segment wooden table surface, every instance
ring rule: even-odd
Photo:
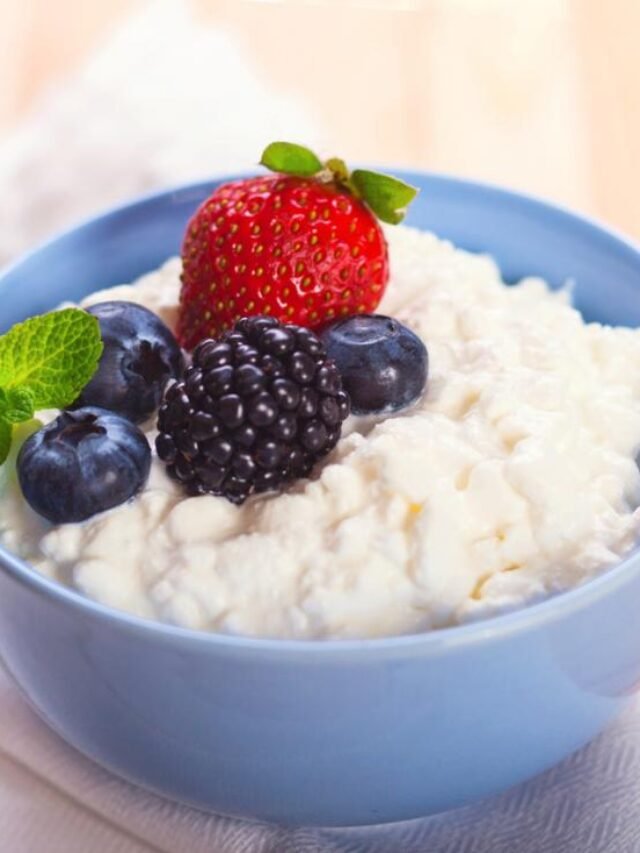
[[[272,84],[309,101],[328,130],[329,137],[345,156],[371,161],[403,163],[495,181],[541,194],[602,218],[635,237],[640,237],[640,173],[635,164],[640,154],[640,0],[224,0],[190,0],[203,25],[214,23],[235,31],[255,65]],[[141,0],[35,0],[0,0],[0,130],[6,133],[35,102],[41,90],[81,63],[128,10],[135,9]]]

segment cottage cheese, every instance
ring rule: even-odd
[[[136,500],[78,525],[49,526],[30,511],[11,477],[3,489],[0,536],[7,546],[32,561],[38,569],[104,603],[143,616],[204,630],[277,637],[325,638],[368,637],[429,630],[509,610],[573,587],[615,563],[640,538],[640,475],[634,458],[640,444],[640,369],[640,331],[584,323],[564,292],[553,292],[540,280],[530,278],[511,288],[504,285],[492,260],[467,253],[429,234],[398,226],[388,232],[393,276],[380,311],[396,316],[422,337],[429,347],[431,370],[427,396],[411,410],[380,421],[350,419],[343,439],[313,480],[296,482],[285,494],[253,498],[239,509],[220,497],[185,497],[155,458],[147,487]],[[93,295],[87,303],[114,297],[142,303],[174,325],[181,267],[176,258],[136,283]]]

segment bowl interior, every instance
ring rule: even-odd
[[[507,281],[514,281],[526,275],[540,275],[557,288],[570,280],[573,284],[575,304],[588,320],[633,326],[640,325],[640,254],[630,243],[594,223],[546,203],[491,186],[435,175],[396,170],[393,171],[422,190],[410,211],[406,223],[435,232],[464,248],[494,255]],[[127,281],[155,268],[179,250],[185,226],[194,209],[226,177],[155,195],[114,210],[61,235],[17,262],[0,277],[0,333],[27,316],[49,310],[64,300],[78,300],[90,292]]]

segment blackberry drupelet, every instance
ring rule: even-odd
[[[237,505],[243,503],[251,493],[277,489],[289,481],[308,475],[315,464],[335,446],[340,436],[342,423],[350,412],[349,397],[343,389],[340,375],[317,336],[307,328],[282,324],[270,316],[244,317],[217,340],[207,339],[198,344],[193,353],[193,361],[182,380],[169,387],[159,413],[156,446],[159,458],[166,463],[170,475],[184,484],[189,493],[222,495]]]

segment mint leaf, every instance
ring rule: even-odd
[[[407,207],[418,193],[418,189],[398,179],[391,176],[366,170],[355,170],[351,176],[351,182],[357,192],[379,219],[390,224],[398,224],[404,217]]]
[[[2,418],[0,416],[0,466],[4,463],[10,451],[12,434],[12,428],[10,424]]]
[[[35,411],[47,408],[64,408],[72,403],[94,374],[103,348],[98,321],[95,317],[80,309],[70,308],[34,317],[16,325],[0,338],[0,386],[8,400],[10,391],[27,389],[31,397],[31,405]],[[21,407],[26,408],[26,396],[14,396],[12,406],[15,411]]]
[[[263,152],[260,164],[275,172],[304,177],[313,176],[323,169],[323,164],[311,150],[301,145],[285,142],[272,142]]]
[[[30,420],[33,416],[35,412],[33,397],[32,393],[28,387],[22,388],[13,388],[5,392],[4,389],[0,388],[0,417],[11,424]]]
[[[11,328],[8,333],[0,337],[0,464],[6,461],[11,445],[13,424],[20,424],[31,419],[36,411],[49,408],[64,408],[72,403],[95,373],[103,347],[98,319],[80,309],[71,308],[31,318]]]

